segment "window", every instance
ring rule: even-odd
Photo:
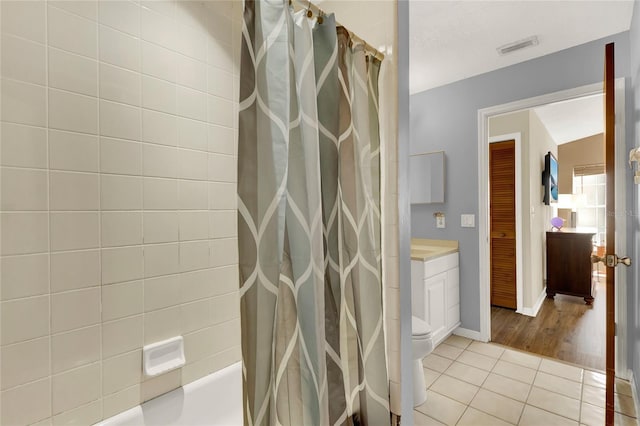
[[[605,220],[606,212],[605,200],[606,182],[606,177],[603,164],[594,166],[587,166],[577,167],[574,169],[573,186],[573,194],[582,194],[581,202],[576,209],[576,226],[581,227],[589,227],[598,229],[595,238],[596,245],[604,245],[606,228]]]

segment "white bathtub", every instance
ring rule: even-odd
[[[96,426],[162,426],[166,425],[197,426],[213,425],[220,426],[239,426],[243,425],[242,400],[242,384],[241,361],[230,366],[170,392],[103,421]]]

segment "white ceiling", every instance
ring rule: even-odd
[[[633,10],[633,0],[507,0],[497,1],[475,0],[410,0],[410,93],[415,93],[538,57],[629,29]],[[500,46],[526,38],[534,35],[538,36],[539,44],[501,57],[495,50]]]
[[[598,134],[604,132],[603,123],[603,95],[599,94],[591,96],[550,104],[533,109],[543,123],[553,139],[558,144],[562,144]]]

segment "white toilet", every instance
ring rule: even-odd
[[[414,385],[413,398],[414,406],[422,405],[426,401],[427,395],[422,362],[423,358],[433,351],[433,345],[430,327],[428,323],[416,316],[412,316],[412,353],[414,366],[413,369],[413,381]]]

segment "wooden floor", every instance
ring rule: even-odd
[[[606,298],[605,278],[601,276],[596,287],[595,299],[592,306],[585,305],[584,298],[561,295],[556,295],[554,300],[546,298],[536,318],[518,314],[513,310],[492,306],[492,341],[503,345],[580,365],[592,369],[605,370],[605,304]]]

